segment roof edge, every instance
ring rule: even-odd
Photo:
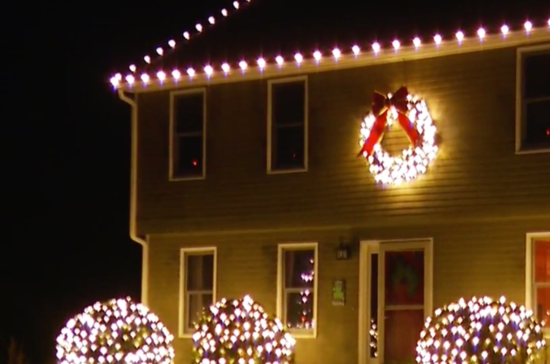
[[[550,43],[550,22],[547,27],[490,35],[486,35],[480,28],[477,38],[465,38],[461,32],[457,33],[457,39],[445,41],[440,38],[429,44],[420,44],[418,39],[414,39],[414,45],[402,47],[397,40],[392,43],[393,48],[383,48],[376,42],[370,51],[362,52],[356,47],[352,47],[352,52],[346,53],[336,49],[330,57],[319,58],[320,53],[316,52],[311,58],[306,58],[300,54],[296,54],[291,62],[283,62],[282,57],[277,59],[272,64],[260,58],[255,66],[250,66],[241,62],[236,69],[229,69],[229,64],[225,64],[218,70],[207,64],[201,74],[192,69],[184,70],[173,70],[170,75],[160,70],[156,75],[143,73],[140,80],[136,79],[134,75],[130,74],[123,80],[122,75],[118,74],[111,79],[114,88],[133,93],[141,93],[180,88],[186,88],[217,84],[233,83],[330,71],[425,59],[507,48]]]

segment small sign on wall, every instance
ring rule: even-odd
[[[345,292],[346,294],[345,280],[334,280],[333,282],[332,293],[332,304],[336,306],[341,306],[345,305]]]

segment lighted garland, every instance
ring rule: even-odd
[[[476,364],[491,363],[514,364],[524,364],[533,362],[542,351],[546,344],[541,326],[534,318],[532,312],[513,303],[508,304],[503,296],[498,302],[487,297],[478,299],[474,297],[468,303],[463,299],[437,310],[432,318],[428,318],[417,345],[417,363],[422,364],[442,364],[449,363]]]
[[[95,304],[86,308],[82,313],[69,320],[58,337],[56,347],[58,362],[62,364],[86,364],[119,363],[123,362],[127,364],[172,364],[174,357],[174,350],[171,344],[173,337],[156,315],[150,312],[148,308],[127,298],[128,299],[114,299],[107,302]]]
[[[195,324],[196,331],[193,336],[194,346],[194,363],[201,364],[263,364],[267,363],[280,364],[291,364],[294,360],[294,350],[295,340],[290,334],[286,332],[280,320],[276,318],[269,317],[262,307],[249,296],[245,296],[243,299],[230,301],[223,299],[203,312],[199,320]]]
[[[375,357],[377,357],[378,343],[378,331],[376,323],[376,321],[371,319],[369,334],[370,340],[371,355]]]
[[[359,144],[362,148],[359,154],[368,161],[370,171],[377,182],[384,184],[397,184],[410,181],[425,173],[430,163],[436,156],[438,149],[436,142],[436,129],[425,101],[415,96],[410,95],[405,87],[401,87],[394,95],[388,93],[387,97],[379,93],[374,93],[371,112],[367,115],[361,125]],[[409,148],[403,150],[401,156],[393,157],[381,147],[380,143],[387,128],[391,127],[394,123],[398,123],[405,132],[411,144]]]

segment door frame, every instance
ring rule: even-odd
[[[381,254],[388,251],[403,251],[423,249],[425,262],[424,269],[424,313],[425,319],[433,313],[433,238],[422,238],[420,239],[378,240],[360,240],[359,272],[359,288],[358,357],[358,364],[379,364],[383,363],[383,359],[384,342],[383,344],[384,327],[383,323],[380,319],[384,317],[383,305],[384,297],[384,285],[378,284],[379,309],[378,314],[378,344],[377,346],[378,354],[377,358],[370,358],[369,340],[370,322],[371,283],[370,264],[370,256],[373,254]],[[384,265],[379,263],[378,268],[379,275],[383,270]]]

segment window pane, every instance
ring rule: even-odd
[[[370,357],[373,358],[377,357],[378,331],[378,327],[377,323],[378,319],[378,262],[379,254],[372,254],[370,261],[371,264],[370,269],[370,290],[371,288],[370,296],[370,320],[369,335]]]
[[[188,301],[186,306],[188,315],[186,320],[188,328],[193,328],[193,324],[198,318],[203,309],[208,307],[213,304],[213,294],[189,294],[188,297]]]
[[[313,248],[308,250],[286,250],[284,253],[285,288],[312,288],[314,280],[314,252]]]
[[[304,126],[299,126],[297,127],[286,127],[276,128],[274,131],[274,141],[273,145],[274,149],[273,154],[273,165],[274,169],[281,169],[304,168]]]
[[[550,282],[550,239],[546,239],[544,240],[539,240],[535,241],[534,272],[535,279],[535,283],[543,283]]]
[[[314,322],[313,306],[314,300],[314,295],[313,290],[307,289],[299,293],[286,293],[286,323],[290,329],[309,329],[313,328]]]
[[[177,145],[176,152],[177,150],[175,173],[178,176],[201,176],[203,172],[203,136],[198,136],[186,137],[177,137]]]
[[[176,97],[174,101],[174,108],[176,127],[176,132],[179,133],[202,132],[203,128],[203,118],[204,106],[203,101],[204,95],[200,92],[195,94],[181,95]]]
[[[186,286],[188,291],[204,290],[209,291],[213,291],[214,273],[214,254],[188,254],[186,260]]]
[[[424,323],[424,309],[406,310],[386,311],[385,315],[384,340],[384,359],[386,363],[413,363],[416,355],[416,344],[419,338],[419,334],[423,327]]]
[[[524,59],[524,97],[529,98],[535,98],[547,96],[550,96],[550,74],[549,70],[550,60],[550,52],[545,53],[531,54],[526,56]]]
[[[400,251],[398,252],[387,252],[385,255],[385,306],[423,305],[424,301],[424,251]]]
[[[528,146],[550,146],[550,100],[541,100],[543,101],[531,102],[526,102],[526,128],[525,141]]]
[[[296,81],[298,82],[293,82],[277,84],[272,84],[272,116],[273,124],[278,125],[286,124],[303,123],[305,115],[305,81]]]

